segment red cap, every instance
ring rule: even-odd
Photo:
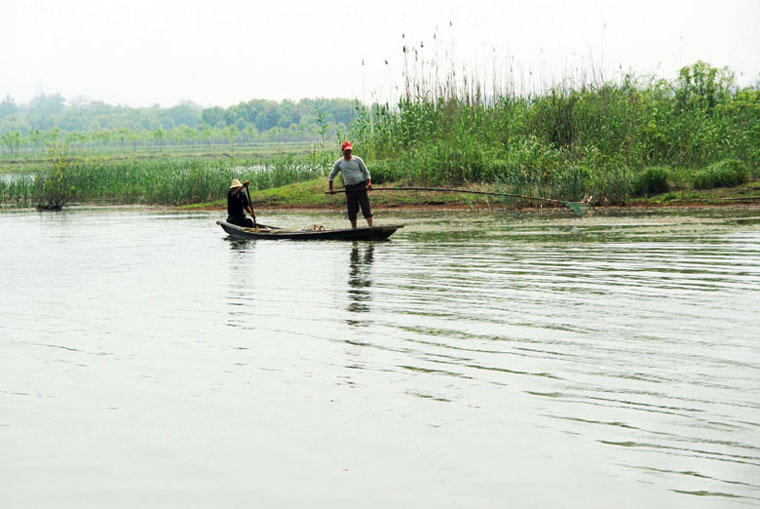
[[[342,151],[348,150],[352,150],[352,146],[350,142],[347,141],[342,143]]]

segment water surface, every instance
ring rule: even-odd
[[[740,507],[760,504],[760,213],[755,209],[587,217],[454,213],[378,214],[379,223],[408,223],[387,242],[234,241],[226,237],[209,213],[184,214],[135,209],[72,209],[64,213],[6,212],[0,214],[0,501],[1,507]],[[262,223],[301,228],[314,223],[345,227],[338,213],[260,214]]]

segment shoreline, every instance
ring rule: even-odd
[[[568,215],[577,216],[567,207],[553,205],[542,207],[508,207],[498,204],[490,206],[484,202],[470,205],[457,203],[419,202],[400,204],[372,204],[372,212],[461,212],[546,213],[564,213]],[[743,199],[734,199],[722,201],[693,201],[657,203],[643,201],[624,205],[606,205],[590,206],[588,215],[626,212],[649,211],[725,209],[729,208],[746,209],[760,209],[760,197]],[[212,203],[180,205],[129,203],[74,202],[64,207],[63,212],[67,209],[84,208],[110,208],[168,210],[180,212],[213,212],[226,213],[226,204]],[[257,214],[261,212],[336,212],[345,213],[345,203],[325,204],[264,204],[257,206],[254,199],[254,210]],[[38,211],[35,206],[24,207],[2,206],[0,212]],[[40,212],[62,212],[60,211],[39,211]]]
[[[372,206],[373,212],[464,212],[545,213],[565,213],[572,216],[583,217],[575,215],[569,208],[560,206],[538,207],[517,207],[489,206],[485,204],[477,204],[470,206],[463,204],[418,203],[400,205]],[[724,209],[730,208],[743,209],[760,209],[760,198],[748,200],[703,203],[697,202],[669,203],[638,203],[627,205],[603,205],[590,207],[588,215],[626,212],[649,211]],[[168,210],[179,212],[218,212],[223,215],[226,211],[226,205],[212,204],[184,205],[164,205],[160,204],[75,202],[69,204],[61,211],[38,211],[36,207],[0,207],[0,212],[17,212],[34,210],[40,212],[64,212],[68,209],[85,208],[104,208]],[[286,205],[266,205],[253,207],[255,212],[323,212],[345,212],[345,204],[327,205],[301,204],[288,204]]]
[[[416,212],[457,211],[523,213],[556,213],[576,215],[569,207],[555,203],[538,203],[525,200],[450,192],[422,191],[398,192],[382,191],[370,191],[370,203],[374,212]],[[622,212],[680,210],[697,210],[713,208],[760,208],[760,181],[754,181],[737,187],[696,190],[674,190],[659,195],[632,198],[624,205],[611,205],[602,203],[590,204],[589,214],[613,214]],[[278,187],[255,191],[251,190],[251,197],[255,211],[275,212],[280,211],[317,211],[345,213],[345,199],[341,190],[332,195],[326,193],[326,180],[314,179]],[[226,212],[226,202],[224,198],[202,203],[174,204],[119,203],[118,198],[111,201],[72,202],[63,209],[74,207],[130,207],[185,211]],[[492,187],[485,184],[466,185],[467,190],[478,191],[495,191]],[[0,206],[0,211],[35,209],[35,207]],[[402,183],[387,182],[378,186],[391,187]]]

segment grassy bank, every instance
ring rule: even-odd
[[[560,205],[510,197],[496,197],[470,194],[427,191],[372,191],[369,196],[374,210],[395,209],[447,209],[480,210],[484,209],[505,210],[534,209],[538,207],[557,208],[571,213],[569,209]],[[325,194],[327,187],[326,178],[323,177],[279,187],[251,192],[255,210],[297,209],[333,209],[342,213],[346,207],[343,192],[332,195]],[[753,182],[734,187],[703,190],[685,190],[681,192],[670,192],[632,199],[627,205],[634,207],[686,206],[752,204],[760,206],[760,182]],[[226,209],[226,198],[212,201],[180,206],[184,210],[218,210],[222,215]],[[461,186],[467,190],[500,192],[498,186],[483,184]],[[384,183],[383,187],[402,186],[397,182]]]
[[[227,187],[233,178],[249,179],[256,207],[271,208],[341,207],[343,194],[324,195],[327,186],[326,173],[334,154],[232,160],[228,158],[209,160],[175,158],[171,159],[105,160],[60,153],[39,172],[0,175],[0,202],[6,206],[30,207],[65,198],[65,202],[112,204],[136,204],[224,208]],[[626,200],[615,202],[603,194],[592,199],[595,206],[620,205],[675,205],[687,203],[718,203],[760,199],[760,182],[749,180],[749,172],[741,162],[727,159],[696,172],[675,171],[661,167],[646,168],[626,185]],[[460,193],[378,191],[371,194],[373,206],[386,208],[426,206],[522,208],[538,206],[536,201],[512,198],[489,197]],[[457,188],[502,193],[513,193],[539,197],[578,201],[562,189],[544,185],[514,186],[498,181],[457,184]],[[416,181],[404,179],[390,181],[375,177],[375,185],[387,187],[417,185]],[[571,173],[567,181],[584,181]]]

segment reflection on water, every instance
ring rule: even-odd
[[[257,505],[302,507],[316,500],[335,507],[498,507],[506,500],[517,507],[742,507],[760,503],[760,325],[760,221],[752,209],[694,214],[650,214],[596,217],[415,214],[386,220],[408,224],[388,242],[230,241],[207,216],[88,211],[59,214],[0,214],[0,254],[0,429],[2,506],[77,507],[93,493],[130,508],[158,498],[168,485],[176,495],[166,507],[249,506],[254,492]],[[314,222],[314,217],[285,213],[270,222],[295,228]],[[133,496],[120,491],[110,476],[131,479]],[[378,492],[377,478],[398,489]],[[66,476],[60,474],[60,458],[67,458]]]
[[[247,267],[248,256],[255,248],[255,242],[229,237],[226,240],[230,250],[229,271],[229,280],[227,284],[229,295],[228,301],[229,306],[227,326],[238,328],[249,328],[255,314],[255,303],[246,289],[250,283],[251,274]]]
[[[348,285],[349,304],[347,310],[352,313],[366,313],[370,311],[369,303],[371,302],[371,288],[372,284],[371,275],[371,266],[373,261],[374,249],[374,242],[363,243],[355,242],[352,247],[350,254]],[[367,326],[369,322],[364,322],[357,319],[349,319],[346,323],[356,326]]]

